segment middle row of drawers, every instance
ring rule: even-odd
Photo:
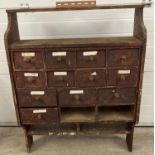
[[[13,74],[15,74],[15,79],[17,89],[18,88],[27,89],[31,89],[51,87],[90,87],[97,86],[95,87],[112,86],[135,86],[137,85],[138,77],[138,70],[137,68],[133,68],[131,69],[82,69],[78,69],[74,71],[46,71],[48,72],[40,71],[30,71],[32,72],[17,71]]]
[[[32,90],[34,91],[26,90],[18,90],[17,93],[19,107],[28,107],[26,108],[33,107],[57,107],[58,105],[61,107],[80,106],[80,107],[100,105],[109,105],[107,106],[114,105],[132,105],[136,103],[136,89],[134,88],[105,88],[93,89],[79,88],[81,89],[75,88],[66,89],[68,88],[64,89],[58,90],[53,89],[43,90]]]

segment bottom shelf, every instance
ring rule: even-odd
[[[67,135],[71,136],[76,135],[94,135],[111,134],[116,134],[114,133],[121,134],[126,134],[130,133],[131,129],[131,125],[132,127],[133,123],[97,123],[82,123],[77,125],[77,124],[70,123],[64,124],[57,124],[42,126],[44,125],[33,125],[29,126],[28,130],[28,134],[31,135],[56,135],[58,136],[63,135]]]
[[[134,122],[134,110],[133,106],[117,106],[113,107],[109,106],[110,107],[104,106],[106,107],[102,106],[103,107],[98,107],[97,111],[96,109],[95,111],[95,107],[88,107],[82,108],[84,107],[61,108],[60,117],[60,121],[63,123],[74,123],[91,122]]]

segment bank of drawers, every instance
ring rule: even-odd
[[[20,108],[20,112],[23,124],[41,124],[53,122],[59,120],[58,111],[58,107],[83,107],[107,105],[131,105],[136,103],[136,88],[138,80],[138,71],[140,56],[139,49],[133,48],[117,49],[119,48],[107,49],[102,48],[96,49],[92,49],[66,49],[56,50],[48,49],[44,50],[38,49],[34,50],[30,49],[18,51],[12,51],[12,59],[14,71],[14,75],[17,92],[18,103]],[[40,107],[43,111],[39,111]],[[36,108],[39,108],[37,112]]]

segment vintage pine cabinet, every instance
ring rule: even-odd
[[[8,27],[5,36],[5,43],[13,91],[14,101],[17,114],[18,122],[23,128],[25,132],[27,150],[29,151],[33,142],[33,135],[47,134],[58,135],[83,135],[87,134],[100,135],[106,133],[117,133],[126,134],[126,140],[129,150],[132,151],[133,135],[135,122],[138,122],[144,65],[146,44],[146,30],[143,21],[143,9],[145,4],[132,4],[128,5],[114,5],[83,8],[69,8],[65,9],[57,8],[20,9],[7,10],[8,18]],[[35,12],[75,10],[83,10],[88,9],[93,11],[95,9],[120,9],[122,8],[131,8],[135,9],[134,25],[133,36],[129,37],[86,38],[62,39],[34,40],[20,40],[17,18],[17,13],[24,12]]]

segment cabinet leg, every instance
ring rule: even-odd
[[[29,153],[31,149],[31,147],[33,143],[33,136],[32,135],[28,135],[27,130],[28,129],[24,128],[25,135],[26,145],[27,152]]]
[[[129,151],[132,152],[133,144],[133,137],[134,131],[134,127],[132,127],[132,129],[130,133],[126,135],[126,140],[128,148]]]

